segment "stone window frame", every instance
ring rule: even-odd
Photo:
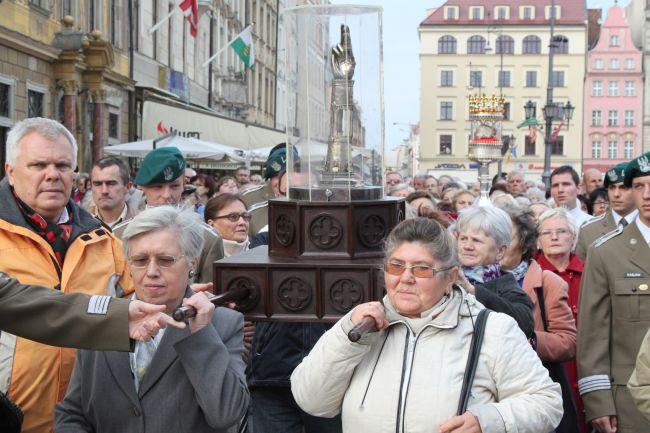
[[[52,114],[48,108],[50,104],[50,94],[48,86],[28,80],[27,80],[25,84],[26,87],[25,92],[25,117],[27,118],[29,114],[29,92],[32,91],[37,92],[43,94],[43,113],[41,113],[42,117],[50,118]]]
[[[11,127],[14,125],[16,117],[16,91],[17,79],[14,77],[2,74],[0,74],[0,83],[10,86],[9,97],[9,117],[0,116],[0,126],[5,127]]]
[[[601,142],[599,138],[591,140],[591,155],[592,159],[600,159],[602,154],[602,147]]]

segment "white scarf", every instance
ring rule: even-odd
[[[225,257],[233,256],[239,254],[248,250],[249,242],[250,244],[248,237],[244,241],[238,242],[230,240],[223,239],[224,253]]]

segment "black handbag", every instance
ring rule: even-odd
[[[23,413],[19,406],[18,406],[7,397],[4,393],[0,392],[0,426],[2,427],[1,431],[5,433],[20,433],[23,420]]]
[[[485,330],[485,326],[487,318],[491,310],[487,309],[483,309],[478,313],[476,320],[465,370],[459,403],[456,415],[461,416],[466,412],[470,395],[471,389],[475,375]]]
[[[579,421],[576,406],[573,397],[571,388],[565,368],[563,364],[558,362],[543,362],[549,373],[550,378],[561,386],[564,413],[559,425],[554,429],[555,433],[579,433]],[[543,287],[536,287],[535,289],[537,296],[545,331],[549,332],[543,291]]]

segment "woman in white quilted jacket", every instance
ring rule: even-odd
[[[562,401],[559,385],[553,383],[523,333],[512,318],[504,314],[492,312],[488,317],[467,411],[456,416],[476,316],[483,307],[473,296],[454,284],[459,271],[455,241],[449,233],[433,220],[418,218],[402,222],[390,234],[386,243],[385,284],[387,293],[382,302],[369,302],[356,307],[321,338],[309,355],[294,371],[291,378],[293,395],[301,408],[312,415],[330,417],[342,413],[343,432],[402,433],[434,433],[495,432],[544,433],[552,431],[562,418]],[[368,334],[355,343],[348,339],[347,332],[369,315],[373,318],[379,331]]]

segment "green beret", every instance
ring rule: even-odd
[[[630,161],[627,166],[625,173],[624,184],[627,187],[631,187],[633,179],[637,177],[650,176],[650,152],[647,152],[642,155]]]
[[[264,172],[264,178],[268,180],[281,172],[286,170],[286,162],[287,158],[286,151],[286,146],[282,147],[276,146],[275,150],[272,150],[266,162]],[[293,147],[293,161],[295,165],[299,160],[299,156],[295,147]]]
[[[184,175],[186,164],[184,157],[178,148],[171,146],[156,149],[147,154],[135,178],[136,185],[143,186],[147,186],[153,184],[159,184],[171,182],[176,179]]]
[[[607,171],[604,178],[604,187],[608,187],[610,185],[625,181],[624,180],[625,174],[628,165],[627,161],[623,163],[619,163]]]

